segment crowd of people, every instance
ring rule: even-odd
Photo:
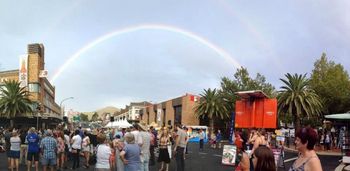
[[[61,124],[54,129],[37,130],[33,127],[28,129],[22,129],[8,128],[3,130],[2,134],[5,141],[4,146],[8,160],[8,169],[12,171],[19,171],[19,164],[26,164],[27,171],[34,170],[38,171],[41,166],[43,171],[49,170],[58,170],[69,169],[74,170],[80,167],[88,168],[93,167],[97,171],[148,171],[150,165],[155,165],[156,161],[161,162],[159,171],[168,171],[171,157],[175,159],[178,171],[183,171],[185,167],[185,156],[186,148],[189,138],[184,127],[178,124],[172,129],[168,127],[163,127],[157,131],[157,130],[144,124],[139,123],[130,128],[120,129],[96,129],[89,131],[80,128],[72,129],[65,129]],[[156,160],[155,154],[155,149],[159,149],[158,159]]]
[[[237,147],[237,156],[236,163],[238,166],[235,170],[248,171],[276,171],[277,165],[274,154],[271,148],[283,148],[283,146],[275,146],[279,144],[277,143],[273,144],[266,136],[265,130],[261,129],[262,130],[251,129],[249,135],[249,136],[244,135],[244,132],[237,131],[235,135],[235,143]],[[290,171],[297,171],[301,170],[306,171],[322,171],[322,167],[319,159],[314,149],[317,142],[318,138],[317,132],[313,129],[309,127],[305,127],[297,131],[295,135],[295,146],[299,153],[298,157],[293,164],[289,170]]]

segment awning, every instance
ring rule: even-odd
[[[344,120],[350,120],[350,113],[343,113],[341,114],[337,114],[325,115],[325,118],[328,119]]]
[[[251,98],[268,98],[266,94],[260,90],[253,90],[251,91],[244,91],[236,92],[235,94],[241,97],[242,98],[246,99]]]

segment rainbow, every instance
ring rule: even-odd
[[[58,77],[62,74],[65,69],[85,52],[91,48],[92,48],[100,43],[116,36],[139,31],[144,30],[159,30],[166,31],[183,35],[187,37],[195,40],[216,52],[216,53],[222,57],[236,68],[240,68],[241,66],[230,54],[223,49],[206,39],[189,31],[176,27],[167,25],[155,24],[143,24],[141,25],[140,25],[129,27],[123,29],[119,29],[115,31],[106,34],[96,39],[80,49],[70,57],[69,58],[58,70],[53,76],[51,80],[50,79],[51,83],[54,83]]]

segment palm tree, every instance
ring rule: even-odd
[[[20,87],[20,83],[17,81],[12,80],[8,81],[5,81],[5,83],[0,89],[0,112],[3,118],[4,117],[12,119],[15,118],[18,114],[22,113],[23,114],[32,113],[33,111],[32,104],[34,103],[28,98],[29,94],[25,87]],[[11,126],[13,126],[12,120],[11,121]]]
[[[286,76],[287,80],[283,79],[280,79],[285,85],[281,87],[282,91],[279,91],[278,100],[278,113],[281,115],[288,115],[293,117],[295,127],[300,129],[301,124],[300,122],[303,117],[307,117],[309,119],[314,116],[319,116],[321,112],[322,108],[322,104],[320,99],[318,95],[316,94],[314,90],[309,88],[309,79],[306,78],[306,74],[302,75],[296,74],[292,75],[288,73],[284,76]]]
[[[195,107],[195,113],[198,119],[199,118],[203,118],[208,117],[209,119],[209,124],[210,129],[209,132],[210,134],[212,130],[213,132],[214,124],[214,119],[218,118],[223,119],[228,118],[229,116],[228,111],[222,98],[220,92],[219,92],[215,89],[211,90],[210,88],[206,90],[204,88],[204,92],[199,96],[201,96],[199,104]]]

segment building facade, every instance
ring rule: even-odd
[[[145,106],[140,114],[140,119],[141,121],[150,125],[154,125],[155,124],[159,126],[173,126],[176,122],[184,125],[199,125],[199,119],[195,115],[195,107],[199,101],[199,97],[195,95],[190,94],[186,94],[186,95],[155,104],[149,104]]]
[[[55,102],[55,87],[51,85],[51,84],[47,78],[47,72],[45,69],[45,59],[44,48],[43,44],[29,44],[27,50],[28,54],[20,56],[20,67],[18,70],[2,71],[0,73],[0,86],[4,85],[4,81],[11,80],[15,80],[20,82],[21,86],[26,88],[29,93],[29,99],[40,104],[41,109],[37,113],[31,114],[18,114],[15,118],[11,118],[14,122],[14,126],[20,127],[25,126],[36,126],[45,128],[48,127],[53,127],[58,123],[62,121],[62,118],[60,106]],[[1,120],[6,120],[6,118],[1,118]]]

